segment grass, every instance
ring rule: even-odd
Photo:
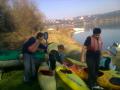
[[[0,82],[0,90],[35,90],[33,89],[38,90],[40,90],[40,86],[39,86],[37,81],[36,81],[31,85],[25,84],[23,81],[23,71],[21,70],[17,70],[19,71],[12,71],[3,73],[2,80]]]

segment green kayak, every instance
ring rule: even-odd
[[[0,68],[2,68],[7,67],[20,65],[21,63],[19,59],[21,52],[22,51],[16,50],[0,50]]]
[[[0,50],[0,68],[9,67],[13,66],[17,66],[23,64],[20,59],[20,57],[22,54],[20,50]],[[34,56],[36,60],[36,62],[40,62],[44,60],[45,54],[44,52],[39,51],[35,53]]]
[[[14,60],[18,60],[20,55],[21,51],[17,50],[0,50],[0,61],[5,61]]]

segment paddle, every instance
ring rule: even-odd
[[[44,32],[44,38],[46,41],[46,45],[48,45],[48,40],[47,42],[48,38],[48,32]]]

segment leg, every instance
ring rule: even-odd
[[[99,69],[100,57],[101,56],[97,56],[94,58],[95,62],[94,60],[95,64],[94,62],[95,68],[95,81],[97,84],[97,80]]]
[[[94,60],[93,58],[89,57],[87,57],[86,60],[88,68],[88,81],[90,88],[94,86],[95,73]]]
[[[111,59],[107,57],[106,59],[107,59],[105,62],[105,69],[109,70],[110,69],[110,65]]]
[[[23,55],[24,61],[24,80],[25,82],[29,82],[30,80],[30,55],[29,54],[25,54]]]
[[[51,70],[55,70],[56,66],[56,61],[53,59],[49,59],[50,68]]]
[[[35,61],[34,57],[32,55],[31,57],[31,68],[32,78],[35,78],[36,74]]]
[[[50,53],[49,56],[49,66],[50,70],[54,71],[56,67],[56,60],[55,55]]]
[[[99,73],[99,67],[100,57],[96,57],[95,59],[94,57],[94,65],[95,71],[94,76],[95,74],[94,80],[95,86],[92,88],[95,89],[103,90],[103,87],[100,87],[97,83],[98,73],[99,75],[98,71]]]

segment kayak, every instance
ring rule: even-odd
[[[97,82],[98,82],[100,86],[107,88],[120,90],[120,73],[116,71],[112,70],[108,70],[106,71],[101,71],[99,72],[99,76],[97,80]]]
[[[83,63],[78,62],[80,63],[77,62],[79,61],[76,61],[70,58],[67,58],[64,62],[64,64],[68,67],[70,67],[68,68],[82,79],[85,80],[89,77],[88,76],[87,69],[85,64]]]
[[[19,56],[21,52],[18,50],[0,50],[0,61],[4,61],[13,60],[19,59]]]
[[[57,66],[56,69],[56,73],[60,79],[64,84],[64,87],[61,86],[61,89],[64,90],[89,90],[89,89],[83,80],[78,77],[78,76],[73,73],[72,72],[71,70],[63,66]],[[65,86],[66,84],[66,88]]]
[[[98,74],[98,78],[97,81],[100,86],[104,87],[104,88],[117,89],[117,90],[120,90],[120,72],[117,71],[114,71],[114,70],[106,70],[104,71],[104,70],[100,70]],[[80,78],[82,78],[82,79],[87,79],[88,78],[88,70],[87,70],[87,67],[84,66],[84,67],[82,67],[80,66],[81,63],[79,61],[75,61],[76,62],[80,64],[73,63],[74,62],[74,59],[72,63],[74,64],[70,66],[68,66],[73,72],[76,73]],[[71,58],[70,60],[72,60]],[[66,59],[69,60],[69,59]]]
[[[75,65],[73,65],[68,68],[72,71],[82,79],[85,80],[87,80],[88,76],[88,72],[87,74],[88,70],[87,68]]]
[[[87,67],[86,63],[83,63],[76,60],[70,58],[66,58],[65,62],[66,61],[67,61],[73,64],[75,64],[83,67]]]
[[[38,60],[42,61],[45,57],[45,53],[42,51],[37,51],[34,55],[35,59]]]
[[[38,68],[41,63],[45,61],[45,53],[42,51],[36,51],[38,52],[34,53],[35,63],[36,67]]]
[[[5,68],[7,67],[20,66],[18,65],[22,66],[23,64],[20,59],[20,58],[22,55],[21,51],[19,50],[0,50],[0,68]],[[39,51],[35,53],[34,56],[36,60],[35,62],[37,63],[41,61],[44,61],[45,53],[40,51]]]
[[[41,88],[41,90],[56,90],[56,82],[55,75],[51,75],[53,74],[49,71],[49,68],[46,62],[43,62],[40,66],[38,70],[38,81]]]
[[[18,50],[0,50],[0,68],[9,67],[13,66],[17,66],[21,64],[20,60],[19,60],[21,52]]]

